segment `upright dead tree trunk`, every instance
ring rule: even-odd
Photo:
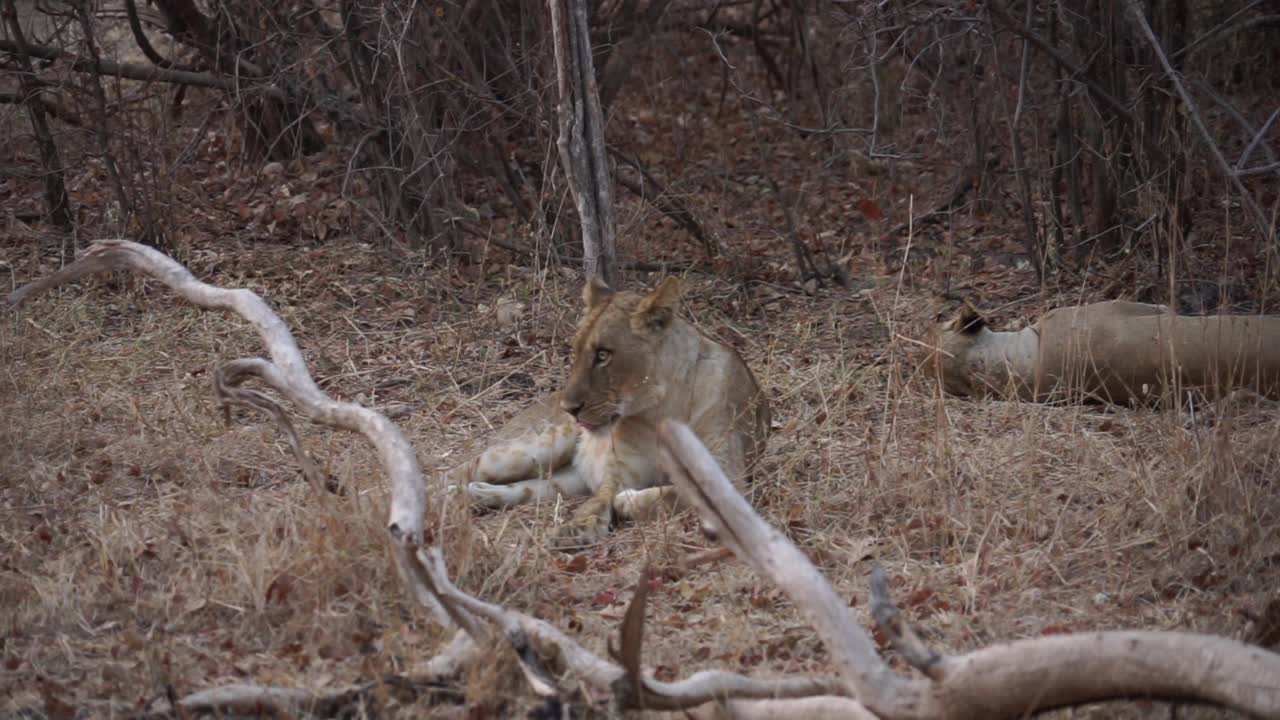
[[[563,169],[580,218],[584,255],[584,270],[587,276],[598,275],[613,285],[616,248],[616,225],[612,201],[612,190],[604,132],[604,124],[591,51],[589,18],[586,0],[548,0],[554,46],[559,95],[558,112],[560,129],[557,144]]]

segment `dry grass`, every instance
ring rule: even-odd
[[[122,717],[153,707],[159,698],[235,681],[317,688],[409,670],[439,647],[442,638],[402,596],[381,542],[386,494],[371,453],[350,437],[306,426],[305,442],[344,489],[343,496],[316,497],[266,420],[237,412],[226,426],[209,393],[209,370],[217,361],[258,351],[240,321],[187,308],[150,283],[112,279],[67,289],[0,322],[0,606],[4,607],[0,714],[58,714],[64,703],[98,717]],[[1211,418],[1198,414],[938,400],[914,370],[914,346],[889,334],[920,337],[931,309],[925,298],[901,295],[890,285],[859,295],[740,294],[721,284],[694,279],[689,308],[708,331],[740,348],[774,398],[777,427],[753,495],[768,518],[788,531],[855,606],[866,605],[869,558],[887,565],[902,605],[940,647],[956,651],[1039,633],[1107,628],[1186,629],[1241,636],[1280,581],[1280,505],[1276,486],[1279,413],[1271,408],[1226,407]],[[387,268],[367,249],[330,245],[322,252],[246,249],[188,259],[196,274],[220,284],[249,286],[273,301],[292,325],[321,385],[337,396],[409,411],[400,420],[430,470],[456,460],[464,444],[558,382],[577,305],[573,282],[512,269],[456,285],[447,273]],[[783,597],[731,559],[684,570],[680,560],[705,546],[689,514],[626,529],[578,561],[547,550],[547,534],[566,509],[558,503],[480,516],[449,506],[433,524],[462,588],[552,620],[602,652],[645,561],[655,565],[662,586],[652,595],[646,661],[667,677],[714,665],[760,674],[822,672],[826,652]],[[495,710],[524,691],[495,670],[468,683],[470,703]],[[492,309],[500,297],[524,301],[530,308],[514,327]],[[21,279],[40,270],[10,252]]]

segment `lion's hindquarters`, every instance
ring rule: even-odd
[[[1121,404],[1156,401],[1168,390],[1199,390],[1213,398],[1242,386],[1272,397],[1280,396],[1280,318],[1253,316],[1173,316],[1165,314],[1112,313],[1073,316],[1070,322],[1042,323],[1040,366],[1047,387]]]
[[[749,368],[735,350],[717,345],[708,355],[715,357],[715,361],[704,361],[703,374],[698,380],[706,390],[701,400],[690,408],[689,418],[679,418],[686,422],[732,481],[741,488],[746,481],[749,470],[763,452],[770,425],[770,412],[767,399]]]
[[[1243,387],[1273,398],[1280,397],[1280,317],[1264,316],[1175,317],[1172,332],[1173,342],[1168,344],[1163,362],[1165,367],[1175,367],[1180,370],[1179,379],[1185,385],[1202,389],[1215,397]]]

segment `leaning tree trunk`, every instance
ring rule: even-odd
[[[58,150],[48,126],[44,102],[41,96],[33,65],[15,5],[14,0],[4,0],[0,12],[4,18],[4,24],[17,50],[16,55],[20,69],[18,78],[21,96],[28,113],[43,165],[47,214],[51,222],[64,230],[71,230],[72,224],[69,198],[65,185],[62,164]]]
[[[589,17],[586,0],[548,0],[553,39],[559,94],[558,112],[560,129],[557,144],[563,169],[580,218],[584,256],[584,271],[588,277],[597,275],[613,285],[616,248],[616,225],[612,201],[612,187],[604,135],[604,124],[591,50]]]

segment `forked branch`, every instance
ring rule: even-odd
[[[1258,203],[1240,179],[1240,173],[1234,171],[1209,132],[1197,105],[1184,85],[1178,72],[1174,69],[1146,18],[1142,6],[1135,0],[1125,0],[1126,13],[1137,34],[1145,38],[1183,103],[1183,107],[1195,126],[1206,149],[1223,175],[1235,189],[1260,234],[1265,238],[1270,238],[1274,231]]]

